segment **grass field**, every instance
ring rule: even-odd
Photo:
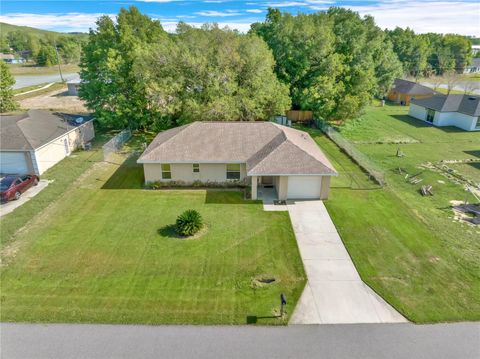
[[[36,66],[28,64],[12,64],[14,65],[9,65],[9,69],[12,75],[21,75],[25,76],[40,75],[50,75],[59,73],[58,65],[52,66],[46,67],[48,66]],[[75,64],[62,64],[61,67],[63,73],[78,72],[79,70],[79,66]]]
[[[372,185],[364,182],[348,187],[350,173],[357,179],[367,178],[354,163],[329,140],[315,129],[310,131],[340,172],[340,177],[333,179],[331,195],[326,205],[363,280],[411,320],[420,323],[480,319],[480,229],[453,221],[449,201],[469,199],[473,202],[475,198],[467,195],[462,186],[450,182],[438,173],[417,167],[423,162],[450,159],[474,158],[479,155],[480,133],[469,133],[451,128],[441,129],[429,126],[406,115],[408,108],[388,105],[383,108],[372,106],[361,119],[347,125],[341,131],[344,136],[357,143],[357,147],[385,170],[388,184],[384,189],[377,189]],[[414,186],[404,181],[404,175],[397,174],[393,169],[401,167],[411,174],[421,173],[422,183]],[[435,196],[423,198],[418,191],[421,184],[433,184]],[[407,156],[400,158],[395,156],[398,146]],[[473,175],[478,175],[478,169],[466,164]],[[388,143],[398,141],[412,142],[408,144]]]
[[[243,193],[208,190],[155,191],[142,189],[142,169],[131,159],[120,166],[114,163],[98,162],[67,189],[67,193],[34,218],[23,230],[12,235],[11,245],[23,243],[22,248],[14,255],[7,256],[2,271],[2,299],[1,320],[22,322],[138,323],[244,324],[256,316],[258,324],[285,324],[305,284],[305,274],[287,212],[264,212],[261,203],[243,200]],[[206,229],[200,238],[192,240],[177,238],[170,229],[178,214],[189,208],[198,209],[206,223]],[[282,320],[274,317],[278,312],[279,296],[283,291],[288,299],[287,311],[289,315]],[[275,277],[276,283],[256,287],[251,281],[258,276]]]

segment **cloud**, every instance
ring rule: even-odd
[[[451,2],[443,1],[423,1],[415,0],[393,1],[382,1],[375,5],[367,5],[347,6],[353,10],[357,11],[362,15],[370,15],[374,17],[378,27],[392,29],[396,27],[411,27],[415,32],[422,33],[432,32],[443,33],[456,33],[466,35],[473,35],[480,36],[480,5],[478,2],[456,1]]]
[[[265,11],[266,10],[258,9],[247,9],[246,12],[251,13],[261,13]]]
[[[210,17],[224,17],[237,16],[241,15],[241,13],[233,10],[217,11],[213,10],[205,10],[207,11],[202,11],[196,12],[194,13],[201,16]]]
[[[44,14],[22,13],[9,13],[0,15],[0,22],[4,22],[15,25],[33,27],[47,30],[73,32],[87,32],[91,28],[95,27],[96,20],[101,16],[106,15],[115,20],[116,14],[90,13],[72,13],[56,13]]]
[[[305,6],[309,5],[305,2],[290,1],[287,1],[283,2],[270,2],[266,3],[266,6],[274,8],[288,7],[292,7],[297,6],[297,7],[301,6]]]

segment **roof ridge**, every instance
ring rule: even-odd
[[[31,119],[29,111],[26,112],[26,114],[27,116],[23,118],[18,120],[19,121],[15,121],[15,124],[18,128],[20,132],[23,137],[33,150],[35,150],[35,146],[33,146],[33,145],[25,135],[23,130],[19,125],[19,123],[25,120],[30,119]]]

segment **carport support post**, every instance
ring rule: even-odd
[[[251,179],[251,198],[252,200],[256,200],[257,198],[257,193],[258,181],[257,176],[252,176]]]

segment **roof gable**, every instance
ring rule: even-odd
[[[397,92],[406,94],[414,96],[415,95],[432,95],[436,93],[435,91],[428,87],[411,81],[400,79],[395,79],[392,89]]]
[[[473,117],[480,116],[480,96],[474,95],[468,95],[456,94],[446,95],[438,94],[430,98],[424,99],[418,99],[412,100],[413,104],[417,105],[441,112],[459,112]]]

